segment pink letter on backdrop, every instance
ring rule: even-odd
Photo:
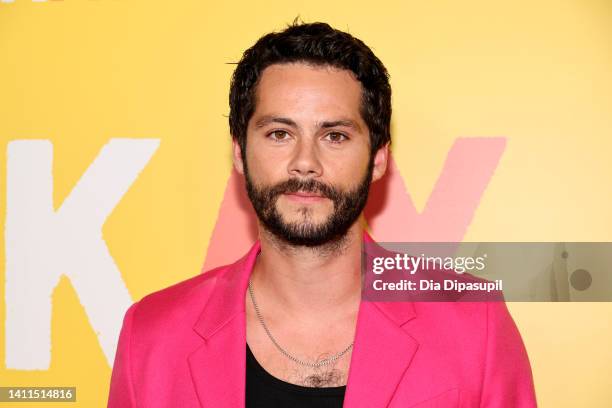
[[[399,172],[391,158],[386,177],[371,186],[370,197],[365,212],[374,239],[383,242],[410,242],[429,241],[454,242],[461,241],[472,219],[475,211],[505,149],[506,138],[458,138],[449,151],[441,173],[422,213],[418,214]],[[221,206],[217,222],[210,241],[203,271],[233,262],[246,253],[257,237],[257,220],[246,193],[242,176],[233,170]]]

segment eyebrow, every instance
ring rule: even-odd
[[[278,123],[287,125],[297,129],[299,127],[296,122],[291,119],[284,117],[280,117],[267,115],[262,117],[255,122],[255,128],[260,128],[268,125],[274,123]],[[359,131],[362,129],[355,121],[348,119],[338,119],[340,120],[329,121],[325,121],[318,123],[318,127],[325,129],[329,128],[338,127],[347,127],[355,129]]]
[[[295,128],[299,128],[296,122],[288,118],[271,116],[264,116],[255,122],[255,128],[260,128],[268,125],[272,123],[279,123],[287,125]]]
[[[342,120],[331,121],[327,121],[321,122],[319,126],[322,128],[345,127],[347,127],[352,128],[357,130],[361,130],[360,126],[355,122],[349,119],[340,119]]]

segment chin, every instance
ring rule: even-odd
[[[288,225],[295,225],[301,227],[305,226],[312,227],[318,227],[324,225],[328,221],[329,217],[328,215],[323,216],[311,215],[305,216],[301,214],[297,214],[293,213],[291,216],[287,216],[281,215],[284,223]]]
[[[321,208],[314,208],[311,206],[297,206],[295,207],[277,207],[277,211],[285,223],[311,223],[316,225],[325,223],[332,215],[331,209],[329,210]]]

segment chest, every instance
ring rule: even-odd
[[[303,362],[313,363],[324,361],[346,350],[351,341],[342,344],[333,337],[323,339],[318,336],[308,337],[304,335],[290,335],[290,333],[283,333],[282,340],[274,338],[279,346],[275,345],[271,338],[261,326],[260,322],[247,316],[247,342],[254,357],[262,368],[271,375],[283,381],[293,384],[308,387],[334,387],[346,385],[348,377],[352,349],[349,349],[336,359],[326,364],[314,367],[298,363],[286,355],[279,348],[283,349],[288,355]]]

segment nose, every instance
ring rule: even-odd
[[[291,176],[298,177],[307,177],[312,178],[321,176],[323,169],[319,157],[319,153],[316,144],[312,141],[302,138],[295,145],[291,159],[288,165],[288,172]]]

